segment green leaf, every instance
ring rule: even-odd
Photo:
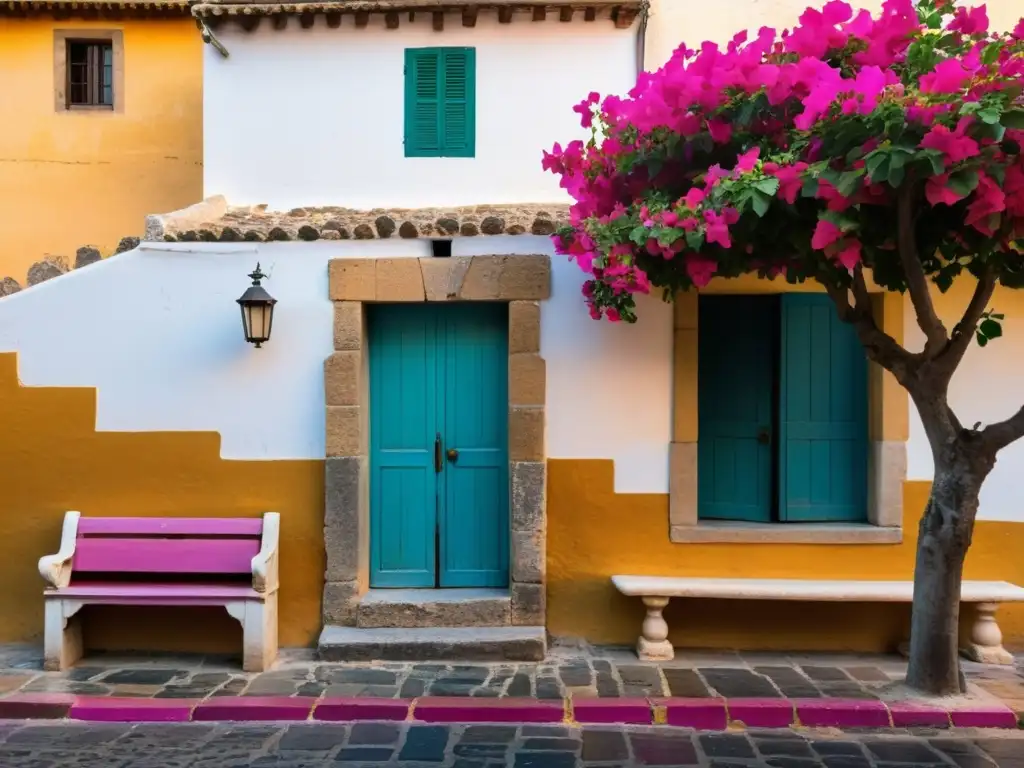
[[[872,183],[879,183],[887,180],[889,173],[890,154],[882,152],[877,152],[869,155],[866,161],[866,171]]]
[[[840,195],[847,198],[852,197],[861,185],[861,179],[864,174],[864,169],[858,169],[856,170],[847,172],[840,175],[836,188]]]
[[[1002,336],[1002,325],[996,320],[990,318],[982,321],[979,326],[978,333],[985,337],[988,340],[994,339]]]
[[[763,192],[758,189],[753,189],[752,203],[753,209],[758,217],[763,217],[770,208],[772,200],[772,196]]]
[[[947,186],[960,197],[965,197],[971,193],[978,185],[979,181],[979,176],[976,170],[966,169],[951,173]]]
[[[779,179],[774,177],[767,177],[754,183],[753,185],[755,189],[769,196],[774,196],[778,191],[780,184]]]
[[[804,181],[801,192],[801,197],[808,198],[812,198],[816,197],[819,187],[818,180],[807,176]]]
[[[986,336],[982,335],[980,331],[976,331],[976,339],[979,347],[983,347],[987,345],[988,339]]]
[[[693,251],[699,251],[704,244],[705,236],[703,232],[690,230],[692,231],[687,231],[685,237],[688,248]]]
[[[1003,113],[1000,122],[1005,128],[1020,129],[1024,129],[1024,109],[1012,109]]]
[[[905,177],[905,168],[901,165],[898,167],[891,167],[888,176],[888,182],[893,188],[897,188],[901,184],[902,184]]]
[[[929,160],[932,172],[935,176],[941,174],[945,171],[945,166],[944,155],[937,150],[931,149],[927,149],[919,152],[917,157]]]
[[[978,119],[987,124],[992,125],[998,124],[1000,122],[1001,112],[998,107],[993,106],[989,106],[978,111],[976,115]]]

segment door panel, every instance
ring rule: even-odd
[[[435,538],[438,480],[434,467],[434,444],[437,430],[436,417],[438,396],[436,312],[428,305],[399,305],[381,307],[370,316],[370,431],[371,587],[433,587],[435,583]]]
[[[698,518],[770,522],[773,495],[772,472],[772,450],[775,336],[777,327],[777,301],[771,296],[702,296],[699,300],[698,345]]]
[[[482,304],[416,305],[371,306],[370,321],[371,587],[494,587],[508,584],[508,517],[509,493],[507,445],[507,305]],[[444,455],[449,449],[459,452],[452,460],[443,457],[440,474],[434,468],[434,444],[440,434]]]
[[[454,449],[459,453],[454,461],[446,459],[441,532],[440,586],[445,587],[500,587],[508,584],[508,513],[509,491],[507,446],[508,398],[507,308],[503,305],[481,304],[463,304],[446,307],[445,354],[444,425],[445,450]]]
[[[782,298],[782,325],[780,423],[780,473],[779,498],[780,518],[785,521],[846,521],[866,519],[868,442],[867,437],[867,367],[863,350],[852,328],[841,322],[827,296],[791,293]]]

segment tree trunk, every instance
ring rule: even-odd
[[[935,474],[928,503],[920,523],[914,582],[909,668],[906,681],[909,686],[929,695],[959,694],[964,690],[959,661],[959,611],[963,564],[971,539],[981,485],[991,466],[984,447],[969,437],[962,435],[932,453],[936,458]]]

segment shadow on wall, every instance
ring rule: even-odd
[[[323,461],[310,460],[241,461],[220,459],[220,435],[215,432],[96,432],[96,390],[89,388],[25,387],[18,382],[16,353],[0,353],[0,466],[4,483],[0,497],[0,584],[0,642],[36,642],[43,634],[43,583],[37,572],[38,557],[57,551],[64,511],[75,508],[85,516],[257,516],[268,510],[280,512],[282,527],[281,553],[280,640],[282,646],[311,646],[321,628],[320,605],[325,565],[323,546]],[[240,629],[223,611],[180,608],[154,610],[119,606],[88,608],[84,613],[86,645],[92,649],[240,652]]]
[[[79,269],[100,261],[103,257],[98,248],[89,245],[77,248],[74,266],[68,264],[67,260],[62,256],[49,256],[32,264],[28,269],[25,287],[30,287],[62,275],[74,269]],[[7,276],[0,278],[0,298],[23,290],[21,285],[14,277]],[[140,243],[140,237],[128,236],[121,239],[113,255],[130,251],[138,247]]]
[[[640,600],[621,596],[609,582],[612,574],[720,577],[831,579],[912,579],[918,520],[925,507],[930,485],[927,481],[908,481],[904,487],[904,541],[898,545],[675,544],[669,542],[668,494],[615,494],[613,463],[609,460],[548,460],[548,629],[554,636],[583,637],[595,643],[635,644],[644,614]],[[676,599],[666,609],[671,642],[679,648],[718,648],[878,652],[892,650],[908,636],[910,609],[907,604],[801,603]],[[1024,585],[1024,524],[979,521],[965,567],[965,578],[1008,581]],[[1001,607],[998,617],[1008,648],[1024,648],[1024,605],[1014,604]]]

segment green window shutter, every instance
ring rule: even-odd
[[[405,50],[405,157],[473,157],[475,153],[475,48],[426,48]]]

